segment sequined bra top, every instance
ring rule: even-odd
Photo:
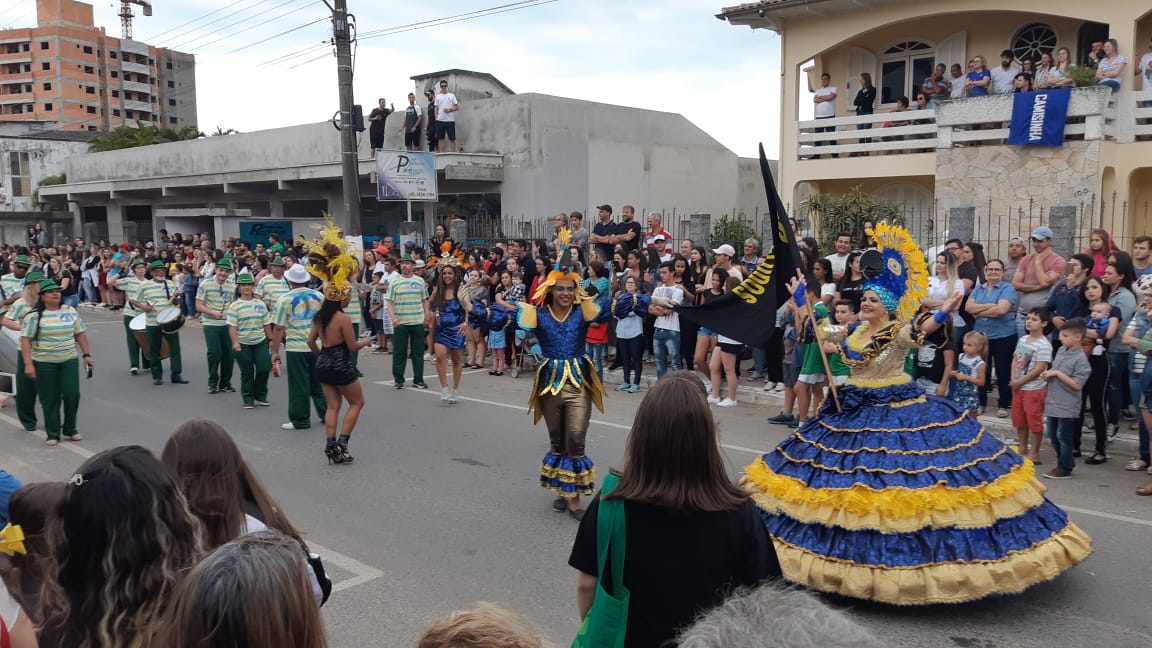
[[[933,343],[944,343],[943,339],[927,340],[928,336],[921,332],[922,324],[932,318],[931,314],[919,315],[912,323],[894,321],[884,326],[869,339],[862,335],[869,330],[869,325],[863,322],[855,323],[846,326],[826,324],[820,327],[825,341],[838,343],[840,357],[852,369],[848,384],[866,387],[876,387],[907,383],[912,379],[904,370],[908,350]]]

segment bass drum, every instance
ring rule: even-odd
[[[178,307],[168,307],[159,311],[156,316],[156,322],[165,333],[174,333],[181,329],[185,323],[185,319]]]
[[[2,333],[0,333],[0,372],[11,373],[18,373],[19,363],[18,355],[20,350],[20,333],[16,331],[6,328],[2,328]]]
[[[150,354],[146,332],[133,329],[132,333],[146,360]],[[162,335],[161,339],[160,354],[160,360],[169,359],[170,352],[167,340]]]

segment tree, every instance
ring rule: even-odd
[[[210,136],[222,136],[234,134],[239,134],[239,131],[233,128],[224,129],[221,127],[217,126],[215,131]]]
[[[67,184],[67,179],[66,174],[60,174],[45,177],[39,181],[37,189],[33,193],[33,202],[37,210],[42,211],[53,211],[49,204],[40,200],[39,187]]]
[[[161,127],[141,121],[137,121],[135,126],[121,125],[106,135],[99,135],[89,141],[91,151],[100,152],[160,144],[178,141],[194,140],[206,136],[194,125],[187,125],[177,130],[165,127]]]
[[[756,238],[756,232],[748,223],[735,217],[731,218],[726,213],[713,225],[709,237],[709,243],[710,249],[714,249],[723,244],[732,244],[738,251],[742,250],[742,243],[749,238]]]
[[[862,186],[858,185],[845,194],[816,194],[801,203],[801,211],[810,215],[812,222],[812,230],[820,242],[822,254],[832,254],[835,250],[835,237],[842,233],[849,233],[856,239],[862,234],[864,223],[884,221],[898,225],[903,223],[903,205],[879,200],[863,190]]]

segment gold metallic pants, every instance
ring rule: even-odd
[[[584,457],[586,435],[591,415],[591,396],[587,389],[580,388],[568,382],[557,395],[545,395],[539,397],[539,408],[549,432],[551,452],[577,458]]]

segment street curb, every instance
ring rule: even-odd
[[[737,389],[737,400],[740,405],[750,405],[769,408],[783,406],[783,392],[768,392],[763,390],[763,383],[758,381],[754,383],[743,380]],[[1127,431],[1128,423],[1121,423],[1123,429],[1109,444],[1109,452],[1135,457],[1139,455],[1139,442],[1135,431]],[[1016,444],[1016,431],[1008,418],[1002,419],[988,414],[978,417],[981,424],[1004,442]],[[609,371],[605,369],[604,385],[617,385],[621,383],[623,375],[622,370]],[[649,388],[656,383],[655,375],[647,375],[642,378],[644,388]],[[655,372],[655,366],[645,364],[645,372]],[[1091,435],[1086,434],[1084,438],[1091,439]]]

